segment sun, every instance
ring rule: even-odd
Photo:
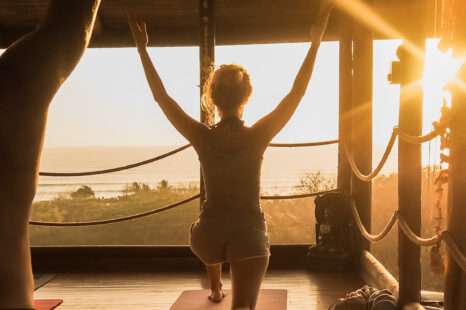
[[[447,95],[445,89],[446,84],[455,77],[460,67],[461,63],[459,60],[453,58],[452,51],[451,49],[443,54],[437,47],[439,40],[428,40],[426,48],[425,67],[424,71],[423,84],[427,102],[430,96],[432,99],[437,99]],[[441,99],[439,105],[433,103],[436,107],[440,108],[443,99]]]
[[[426,41],[426,47],[425,64],[423,80],[424,95],[423,118],[424,119],[423,124],[424,131],[428,131],[432,129],[432,122],[437,121],[440,117],[441,108],[444,102],[449,106],[451,106],[451,93],[445,89],[446,85],[454,79],[461,65],[461,61],[453,58],[452,51],[451,49],[445,53],[441,52],[437,47],[439,40],[437,39],[432,39]]]

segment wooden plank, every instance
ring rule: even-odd
[[[128,273],[82,274],[70,273],[60,274],[51,282],[34,293],[36,298],[61,298],[65,302],[60,306],[60,310],[89,309],[110,309],[165,310],[170,308],[182,291],[189,290],[208,289],[210,284],[205,274],[196,272],[187,273],[176,272],[178,273],[161,272],[159,273]],[[272,270],[267,272],[261,288],[266,289],[288,289],[288,310],[327,310],[330,303],[337,298],[343,297],[350,291],[357,289],[363,284],[356,273],[325,273],[319,272],[313,273],[303,270]],[[226,271],[223,275],[224,288],[230,289],[231,283],[229,275]]]

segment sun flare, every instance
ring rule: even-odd
[[[436,99],[439,95],[448,99],[447,91],[445,91],[445,86],[453,79],[454,79],[460,67],[461,62],[453,57],[451,49],[443,54],[437,47],[438,40],[430,40],[427,42],[426,59],[423,81],[423,85],[426,92],[430,94],[430,96],[434,95]],[[440,104],[435,106],[440,108]],[[441,103],[443,99],[439,102]]]

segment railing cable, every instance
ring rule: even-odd
[[[58,227],[67,227],[90,226],[108,224],[122,222],[144,217],[163,212],[182,205],[199,198],[200,194],[199,193],[186,199],[180,201],[161,208],[154,209],[146,212],[140,213],[134,215],[105,220],[90,221],[82,222],[53,222],[31,221],[28,223],[31,225],[41,226]],[[334,192],[337,190],[329,190],[327,191],[322,191],[310,193],[291,195],[261,196],[260,199],[263,200],[294,199],[305,198],[321,195],[332,192]]]
[[[352,155],[349,151],[346,144],[344,144],[344,150],[349,163],[354,173],[360,180],[365,181],[370,181],[376,177],[380,172],[385,164],[392,150],[397,137],[396,131],[393,131],[391,137],[381,160],[375,169],[371,173],[366,175],[361,172],[358,168],[356,164]]]
[[[88,226],[93,226],[98,225],[115,223],[122,222],[144,217],[163,212],[168,210],[182,205],[199,198],[201,194],[197,194],[186,199],[180,201],[161,208],[151,210],[146,212],[140,213],[134,215],[121,217],[112,219],[82,222],[48,222],[30,221],[29,224],[31,225],[44,226],[65,227]]]
[[[430,238],[423,238],[416,235],[409,226],[403,216],[399,213],[397,213],[397,217],[399,225],[399,226],[407,238],[412,242],[417,245],[424,246],[431,246],[436,244],[441,240],[440,236],[436,235]]]
[[[100,170],[81,172],[39,172],[39,176],[63,177],[86,176],[105,174],[110,173],[117,172],[134,168],[148,164],[165,158],[175,154],[184,150],[192,146],[191,144],[187,144],[174,150],[147,160],[127,165],[114,168]],[[340,140],[331,140],[327,141],[316,142],[306,143],[272,143],[268,145],[271,147],[305,147],[320,146],[338,143]]]
[[[397,136],[404,141],[410,143],[414,144],[418,144],[423,143],[429,141],[442,134],[446,127],[444,126],[440,126],[429,133],[423,136],[413,136],[403,132],[398,127],[394,127],[391,137],[383,155],[381,160],[375,169],[370,173],[366,175],[361,172],[358,167],[350,151],[345,143],[343,143],[344,147],[344,151],[354,174],[361,180],[367,182],[373,179],[379,174],[383,167],[386,163],[395,143]]]
[[[391,230],[396,223],[397,219],[396,212],[392,215],[389,221],[382,231],[379,234],[375,235],[369,233],[364,226],[361,220],[355,203],[353,199],[351,199],[351,209],[355,222],[361,233],[364,238],[370,242],[376,242],[381,240],[384,239]]]
[[[40,177],[41,176],[66,177],[75,176],[86,176],[104,174],[126,170],[148,164],[157,161],[175,154],[189,148],[192,144],[188,144],[174,150],[158,156],[153,158],[136,163],[114,168],[93,171],[81,172],[65,172],[61,173],[55,172],[39,172]]]
[[[458,265],[466,273],[466,258],[456,244],[448,231],[443,231],[442,235],[438,235],[428,238],[423,238],[416,235],[409,226],[403,216],[397,211],[393,213],[389,221],[382,231],[379,234],[375,235],[369,233],[364,226],[361,220],[355,203],[353,199],[351,199],[351,209],[356,224],[364,238],[370,242],[376,242],[385,238],[394,226],[397,221],[402,231],[409,240],[415,244],[421,246],[431,246],[437,244],[442,240],[446,243],[447,249]]]
[[[294,199],[307,198],[322,195],[329,193],[336,192],[339,190],[335,189],[333,190],[318,191],[316,192],[299,194],[287,195],[264,195],[259,198],[262,200],[275,200]]]
[[[269,146],[272,147],[306,147],[321,146],[326,145],[335,144],[339,143],[339,140],[330,140],[326,141],[315,142],[305,143],[270,143]]]
[[[445,242],[448,250],[451,255],[454,259],[458,265],[463,271],[464,272],[466,272],[466,258],[460,250],[454,241],[452,236],[451,235],[448,231],[446,231],[442,233],[442,238]]]
[[[397,127],[394,128],[394,132],[398,135],[400,139],[408,143],[413,144],[421,144],[429,141],[432,140],[443,133],[445,131],[446,127],[445,125],[438,127],[429,133],[425,135],[421,136],[414,136],[406,133],[402,131]]]

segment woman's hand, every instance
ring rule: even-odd
[[[130,17],[128,23],[135,43],[138,48],[144,48],[146,47],[148,43],[148,39],[146,27],[146,23],[137,21]]]
[[[332,10],[334,5],[333,0],[322,0],[321,6],[318,17],[316,19],[311,29],[311,39],[313,44],[321,41],[326,28],[330,13]]]

